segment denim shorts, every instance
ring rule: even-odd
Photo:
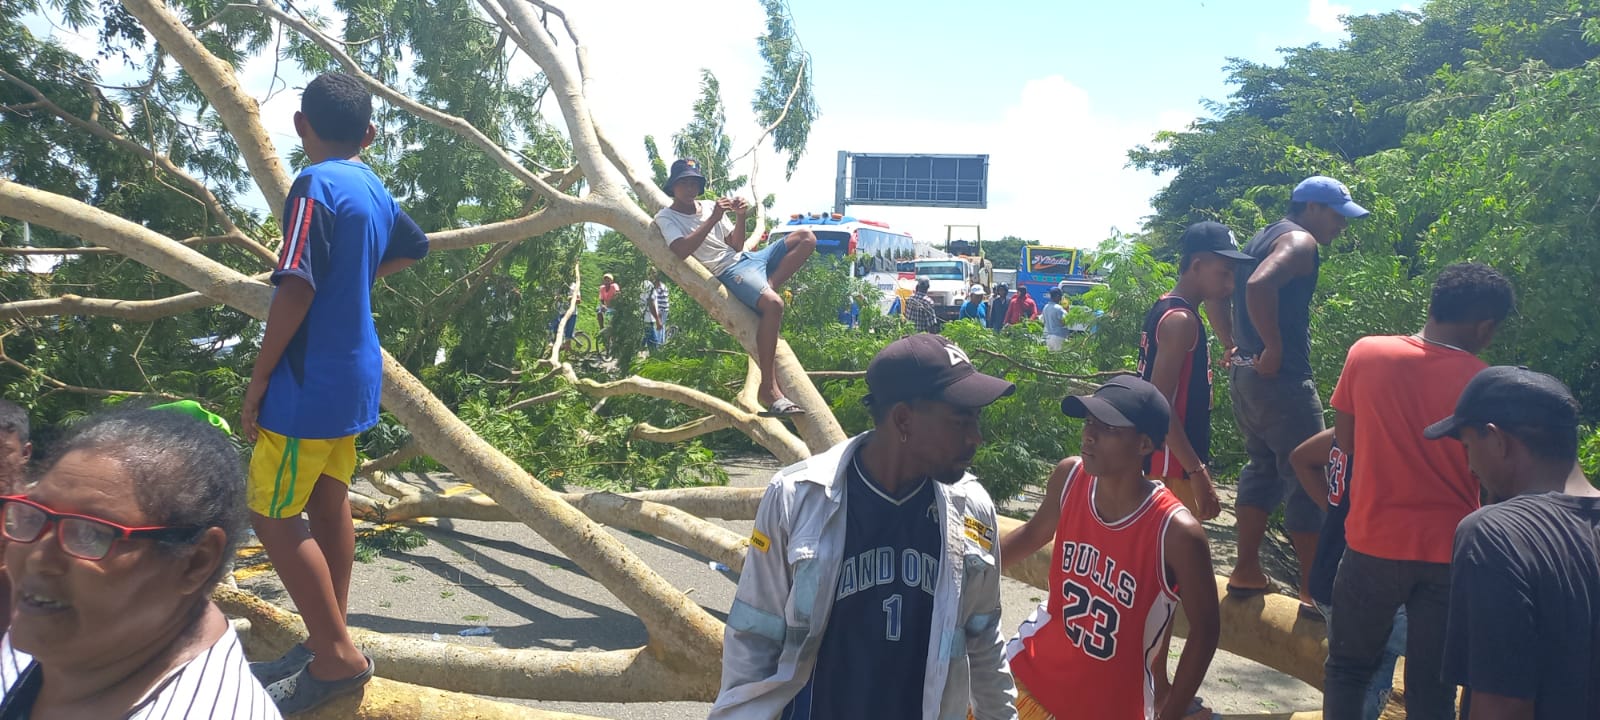
[[[1303,442],[1324,429],[1323,410],[1314,380],[1282,376],[1262,377],[1251,367],[1235,364],[1230,370],[1230,391],[1235,417],[1245,442],[1248,460],[1238,479],[1236,505],[1258,508],[1270,513],[1282,503],[1285,508],[1285,529],[1292,533],[1314,533],[1320,530],[1325,514],[1300,485],[1290,462],[1290,454]]]
[[[760,296],[770,285],[768,279],[777,268],[788,252],[788,244],[780,239],[757,251],[739,253],[733,265],[718,274],[718,278],[738,300],[753,310],[757,309]]]

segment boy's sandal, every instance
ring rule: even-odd
[[[314,659],[314,654],[302,643],[297,643],[282,656],[276,660],[250,663],[250,670],[263,687],[270,685],[286,678],[300,671]]]
[[[330,681],[319,680],[311,674],[308,666],[284,679],[265,688],[282,715],[289,716],[310,710],[338,697],[360,691],[373,677],[374,664],[370,656],[366,656],[367,668],[357,675],[340,680]]]
[[[787,398],[780,398],[772,403],[768,410],[758,413],[759,417],[772,418],[803,414],[808,412],[797,404]]]
[[[1203,698],[1195,696],[1192,700],[1184,716],[1184,720],[1221,720],[1211,709],[1207,707]]]

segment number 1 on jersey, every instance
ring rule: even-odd
[[[883,601],[882,607],[886,615],[886,639],[890,641],[899,641],[901,633],[902,595],[895,594]]]

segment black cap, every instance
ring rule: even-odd
[[[868,402],[889,404],[920,399],[936,399],[961,408],[977,408],[986,406],[1014,392],[1016,386],[1006,380],[977,372],[964,351],[948,339],[938,335],[923,333],[902,338],[888,345],[875,356],[867,370],[866,379],[869,391]]]
[[[1252,256],[1238,250],[1236,241],[1232,232],[1226,225],[1212,221],[1204,221],[1188,226],[1180,238],[1182,256],[1187,256],[1203,252],[1212,252],[1232,260],[1243,261],[1254,260]]]
[[[1159,447],[1164,444],[1169,428],[1171,413],[1169,403],[1156,387],[1141,378],[1130,375],[1122,375],[1111,378],[1091,395],[1065,397],[1061,404],[1062,412],[1070,417],[1081,418],[1093,417],[1103,423],[1116,427],[1132,427],[1151,438],[1152,442]]]
[[[687,178],[696,178],[700,180],[703,188],[705,182],[705,178],[700,169],[698,161],[691,159],[679,159],[672,164],[670,173],[664,189],[670,194],[674,186],[679,180]]]
[[[1423,434],[1427,439],[1456,438],[1463,427],[1493,423],[1502,426],[1541,426],[1561,428],[1577,427],[1579,423],[1579,407],[1569,389],[1555,377],[1520,366],[1493,366],[1480,371],[1467,385],[1460,396],[1454,414],[1427,427]]]

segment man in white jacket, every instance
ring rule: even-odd
[[[932,720],[963,720],[970,710],[977,720],[1014,720],[1015,688],[1004,659],[1000,619],[998,544],[994,505],[983,487],[966,471],[983,440],[978,421],[982,408],[1016,390],[1010,382],[976,372],[964,351],[940,335],[918,334],[896,341],[880,352],[867,369],[868,404],[876,429],[777,473],[759,507],[746,562],[726,628],[721,691],[709,717],[716,720],[893,720],[916,717]]]

